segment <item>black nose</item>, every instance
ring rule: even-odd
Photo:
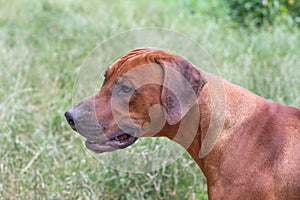
[[[71,127],[73,130],[77,131],[76,128],[74,118],[73,109],[69,109],[65,114],[66,119],[68,123]]]

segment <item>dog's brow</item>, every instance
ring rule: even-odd
[[[116,82],[119,83],[123,83],[128,80],[128,77],[126,75],[122,75],[124,76],[119,77]]]

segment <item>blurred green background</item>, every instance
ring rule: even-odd
[[[117,171],[104,166],[90,156],[84,148],[78,135],[71,131],[63,116],[66,109],[72,105],[72,92],[78,69],[83,60],[97,44],[114,35],[124,31],[142,27],[159,27],[168,28],[183,33],[203,46],[218,67],[223,78],[240,85],[268,99],[290,105],[300,107],[300,65],[299,61],[300,43],[299,14],[299,0],[281,1],[219,1],[167,0],[163,1],[129,0],[100,1],[96,0],[83,1],[77,0],[43,0],[39,1],[21,0],[6,1],[0,0],[0,165],[0,199],[207,199],[205,178],[190,156],[186,153],[172,165],[154,172],[136,174]]]

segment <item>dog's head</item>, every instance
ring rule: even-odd
[[[134,143],[139,137],[148,136],[163,136],[169,133],[163,132],[170,129],[164,127],[169,127],[178,124],[188,111],[196,102],[201,89],[206,82],[202,72],[185,59],[165,51],[146,48],[142,48],[133,50],[116,61],[108,68],[105,74],[105,79],[99,92],[85,99],[77,105],[65,113],[66,119],[72,128],[86,138],[86,144],[87,148],[97,153],[112,151],[118,149],[127,147]]]

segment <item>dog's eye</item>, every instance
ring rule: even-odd
[[[121,87],[121,91],[125,93],[128,93],[132,91],[132,88],[126,85],[122,85]]]

